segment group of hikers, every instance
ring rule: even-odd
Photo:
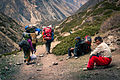
[[[71,52],[72,53],[74,54],[74,58],[76,59],[80,56],[88,53],[92,52],[91,53],[90,56],[89,61],[88,60],[87,68],[83,68],[83,70],[90,70],[94,69],[94,64],[95,62],[96,66],[107,66],[111,63],[112,59],[112,55],[110,50],[107,44],[103,41],[102,37],[99,36],[94,39],[95,42],[98,46],[91,52],[91,48],[91,46],[92,40],[90,36],[86,35],[85,37],[81,39],[80,37],[76,37],[75,39],[75,43],[76,41],[75,47],[72,47],[68,48],[68,55],[67,59],[70,59],[72,56]],[[32,52],[32,54],[35,54],[36,50],[37,36],[38,35],[41,33],[42,33],[42,36],[43,40],[45,43],[47,54],[50,54],[50,51],[51,43],[54,39],[54,32],[53,28],[48,26],[49,27],[44,27],[41,31],[41,29],[34,26],[25,26],[25,32],[23,32],[23,39],[19,44],[19,45],[21,49],[19,50],[23,49],[24,55],[25,60],[23,61],[26,62],[28,65],[31,60],[30,52]]]
[[[85,38],[81,39],[80,37],[76,37],[75,39],[76,45],[75,43],[75,48],[72,47],[68,48],[68,55],[67,59],[71,58],[72,54],[70,53],[73,53],[75,58],[77,59],[78,57],[82,55],[90,52],[91,50],[91,44],[92,40],[90,36],[86,35]]]
[[[102,37],[98,36],[97,38],[96,36],[94,40],[97,46],[98,47],[94,48],[96,49],[91,52],[91,44],[92,40],[90,36],[89,38],[88,34],[84,39],[79,38],[81,37],[76,37],[75,39],[76,43],[74,48],[72,47],[71,46],[68,50],[68,55],[67,59],[70,59],[72,56],[71,52],[72,53],[74,54],[74,58],[76,59],[81,55],[88,53],[90,53],[90,55],[88,63],[86,68],[83,68],[83,71],[90,70],[94,69],[94,63],[97,67],[101,66],[99,67],[103,66],[105,67],[107,66],[111,63],[112,59],[112,54],[110,49],[108,45],[103,41]]]
[[[22,48],[24,53],[24,59],[25,57],[24,63],[25,61],[27,65],[29,65],[31,60],[33,59],[31,58],[36,58],[36,54],[35,56],[36,50],[36,43],[38,42],[37,37],[39,34],[42,34],[43,40],[45,43],[47,54],[50,54],[50,51],[51,43],[54,39],[54,32],[53,28],[49,26],[48,27],[44,27],[41,31],[41,29],[34,26],[28,25],[29,26],[25,26],[25,32],[24,30],[21,42],[19,42],[20,51]],[[30,56],[31,54],[29,53],[32,53],[32,56]]]

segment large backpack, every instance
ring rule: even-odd
[[[86,35],[85,37],[85,41],[86,43],[91,45],[92,40],[90,36]]]
[[[37,27],[28,27],[26,30],[26,32],[30,33],[34,33],[35,32],[35,28]]]
[[[52,33],[53,31],[51,27],[46,27],[43,29],[42,36],[43,34],[43,39],[46,40],[51,40],[52,38]]]
[[[83,49],[82,49],[84,53],[89,53],[91,50],[91,44],[92,40],[90,36],[86,35],[83,41],[84,42],[82,46]]]
[[[23,33],[23,38],[26,40],[31,39],[30,33],[24,32]]]
[[[35,44],[37,41],[37,37],[36,33],[30,33],[31,38],[32,40],[32,44]]]
[[[25,50],[30,49],[30,46],[28,42],[29,41],[23,40],[17,44],[19,44],[19,47],[23,48]]]

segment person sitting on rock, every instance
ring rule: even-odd
[[[72,47],[68,48],[68,57],[65,59],[67,59],[71,58],[72,54],[70,53],[73,53],[76,60],[81,53],[82,55],[82,51],[81,48],[82,50],[81,45],[81,38],[80,37],[76,37],[75,40],[76,41],[75,48]]]
[[[95,43],[98,45],[95,50],[91,52],[89,60],[87,66],[87,68],[83,68],[84,72],[86,70],[90,70],[94,68],[94,63],[96,63],[96,66],[107,66],[111,63],[112,59],[112,57],[111,59],[112,55],[111,51],[108,46],[105,42],[104,43],[102,38],[98,36],[99,37],[95,37]]]

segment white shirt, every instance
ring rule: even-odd
[[[110,57],[108,58],[112,57],[112,55],[111,51],[106,43],[103,42],[97,46],[94,51],[92,51],[90,55],[95,54],[97,54],[103,57]]]

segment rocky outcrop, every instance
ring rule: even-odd
[[[10,17],[11,17],[20,23],[26,24],[35,23],[39,23],[44,24],[44,22],[55,21],[59,21],[69,16],[74,13],[77,9],[79,9],[80,6],[84,4],[87,0],[8,0],[10,1],[6,0],[1,0],[0,3],[0,11],[4,13]]]
[[[23,30],[23,28],[19,25],[11,18],[7,16],[2,13],[0,13],[0,54],[7,53],[7,52],[16,51],[14,50],[18,49],[18,47],[17,43],[20,41],[22,32]]]
[[[120,32],[120,28],[115,28],[117,29],[114,29],[110,31],[109,31],[102,36],[104,40],[109,46],[111,50],[111,51],[120,50],[120,36],[119,38],[120,35],[119,30]]]

